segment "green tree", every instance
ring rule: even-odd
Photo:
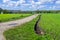
[[[0,8],[0,15],[1,13],[3,10],[4,9]]]

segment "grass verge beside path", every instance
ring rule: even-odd
[[[33,15],[31,14],[0,14],[0,22],[5,22],[15,20],[27,17]]]
[[[9,30],[4,32],[4,36],[5,36],[7,40],[41,40],[44,39],[40,37],[42,36],[36,34],[34,30],[34,26],[36,22],[38,19],[38,17],[34,19],[33,20],[22,25]]]
[[[60,14],[42,14],[40,23],[40,27],[41,27],[46,31],[46,35],[44,35],[48,37],[46,37],[47,39],[52,40],[60,40]],[[49,38],[50,38],[51,39],[49,39]]]

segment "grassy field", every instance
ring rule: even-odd
[[[7,40],[40,40],[42,38],[40,36],[36,34],[34,30],[34,26],[38,18],[39,17],[36,18],[29,22],[17,27],[4,32],[4,34]]]
[[[60,40],[60,14],[42,14],[40,23],[40,27],[44,29],[46,33],[47,34],[45,36],[49,35],[48,36],[47,38],[46,36],[47,40],[50,36],[50,39],[49,40]]]
[[[60,40],[60,14],[42,14],[41,19],[39,25],[45,32],[47,34],[43,35],[37,35],[34,30],[34,26],[38,18],[38,17],[29,22],[17,27],[4,32],[4,36],[5,36],[7,40]]]
[[[24,18],[28,16],[31,16],[33,14],[0,14],[0,22],[4,22],[14,20]]]

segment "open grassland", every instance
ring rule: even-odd
[[[38,19],[38,17],[29,22],[26,23],[20,26],[16,27],[4,32],[4,36],[5,36],[7,40],[60,40],[60,14],[42,14],[41,19],[39,25],[45,32],[45,35],[37,35],[34,30],[34,26],[36,22]]]
[[[33,20],[22,25],[17,27],[4,32],[4,34],[7,40],[40,40],[42,38],[40,36],[36,34],[34,30],[34,26],[38,18],[38,17],[34,19]]]
[[[42,14],[40,22],[40,26],[44,31],[45,29],[46,35],[44,36],[49,36],[44,38],[51,40],[60,40],[60,14]],[[50,39],[49,38],[50,36]]]
[[[24,18],[32,15],[33,14],[0,14],[0,22],[12,21],[13,20]]]

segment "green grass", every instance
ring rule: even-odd
[[[0,22],[12,21],[13,20],[24,18],[32,15],[33,14],[0,14]]]
[[[51,37],[49,35],[46,35],[46,36],[42,36],[35,33],[35,31],[34,31],[34,26],[36,22],[38,20],[38,17],[32,20],[32,21],[26,23],[20,26],[17,26],[17,27],[10,29],[4,32],[4,36],[6,37],[7,40],[50,40]],[[48,37],[49,37],[49,38]],[[47,38],[48,38],[48,39]]]
[[[38,17],[34,19],[33,20],[22,25],[17,27],[4,32],[4,36],[5,36],[7,40],[44,40],[45,39],[46,40],[43,35],[41,38],[41,36],[36,34],[34,30],[34,26],[38,18]]]
[[[29,22],[26,23],[20,26],[18,26],[14,28],[8,30],[4,32],[4,36],[5,36],[7,40],[55,40],[53,39],[58,40],[60,40],[60,14],[42,14],[40,23],[39,27],[40,26],[44,31],[45,29],[46,35],[42,35],[41,37],[41,35],[37,35],[34,30],[34,26],[38,18],[38,17]]]
[[[50,36],[51,38],[48,40],[55,40],[53,39],[58,40],[60,40],[60,14],[42,14],[40,24],[41,29],[42,28],[46,31],[46,35],[44,36],[48,35],[47,40]]]

